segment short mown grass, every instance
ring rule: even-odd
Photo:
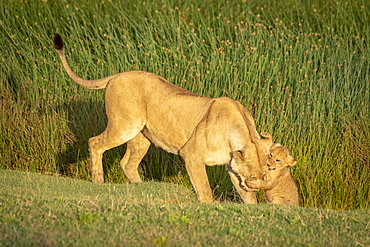
[[[87,142],[89,138],[102,132],[107,124],[104,109],[104,92],[84,89],[74,83],[66,74],[53,48],[52,35],[58,32],[65,38],[67,57],[73,70],[83,78],[94,79],[129,70],[143,70],[157,73],[175,84],[201,95],[215,97],[226,96],[240,101],[251,111],[256,121],[258,131],[269,131],[276,141],[290,148],[298,162],[293,171],[304,207],[315,207],[329,209],[365,209],[370,207],[370,122],[369,118],[370,94],[369,61],[370,7],[363,1],[346,0],[332,1],[269,1],[265,0],[193,1],[162,0],[158,1],[118,1],[84,0],[30,1],[17,0],[3,2],[0,7],[0,106],[0,168],[60,175],[90,180]],[[152,147],[140,166],[143,179],[176,183],[192,188],[181,158]],[[214,196],[219,200],[241,202],[232,187],[225,168],[208,168]],[[125,146],[107,152],[104,158],[105,180],[111,183],[127,183],[118,163],[125,151]]]
[[[192,191],[184,186],[169,183],[147,182],[139,184],[112,184],[98,185],[87,181],[62,177],[15,171],[0,170],[0,246],[7,246],[370,246],[370,238],[368,234],[370,221],[370,210],[344,211],[335,211],[319,209],[262,204],[256,205],[247,205],[224,202],[211,204],[202,204],[197,201]]]

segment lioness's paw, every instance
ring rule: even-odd
[[[92,178],[92,182],[94,183],[103,184],[104,182],[104,178],[100,176],[95,176],[97,177],[93,176]]]

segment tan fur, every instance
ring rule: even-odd
[[[265,190],[265,195],[267,202],[275,204],[281,204],[288,205],[299,206],[299,200],[298,189],[292,176],[290,172],[290,168],[296,164],[296,160],[290,155],[289,149],[277,143],[271,147],[270,154],[268,158],[267,163],[269,169],[267,173],[268,181],[247,181],[247,185],[253,188],[259,188]]]
[[[251,179],[262,179],[264,172],[260,164],[266,164],[267,154],[265,142],[260,137],[255,128],[254,121],[248,110],[238,102],[228,98],[215,98],[201,97],[182,88],[175,86],[156,74],[140,71],[125,72],[96,80],[88,81],[77,76],[70,68],[64,55],[63,42],[60,35],[56,35],[53,40],[60,58],[69,76],[77,83],[87,88],[94,89],[106,88],[106,112],[108,119],[108,125],[103,133],[89,140],[92,181],[99,184],[104,182],[102,163],[102,156],[105,151],[127,142],[127,150],[120,163],[129,181],[134,182],[141,182],[137,168],[141,160],[146,153],[151,143],[169,152],[181,155],[185,161],[185,165],[199,200],[206,203],[212,202],[212,193],[207,176],[205,166],[221,165],[226,164],[233,183],[243,199],[247,203],[256,203],[255,190],[247,188],[248,192],[244,191],[240,186],[240,179],[236,172],[232,170],[231,165],[236,163],[245,168],[246,178]]]
[[[257,180],[259,184],[263,181],[258,178],[256,178],[254,173],[249,172],[254,168],[252,167],[253,163],[251,162],[244,162],[240,161],[240,154],[237,153],[239,152],[234,152],[233,155],[234,159],[231,161],[230,166],[232,171],[234,171],[236,175],[239,179],[241,188],[247,191],[252,189],[247,185],[247,181],[252,181]],[[268,154],[273,143],[272,137],[269,133],[263,132],[261,132],[260,146],[263,151],[262,152]],[[264,174],[268,173],[268,168],[265,164],[262,168]],[[268,177],[266,175],[264,175],[262,179],[267,181]],[[260,188],[255,188],[258,189]]]

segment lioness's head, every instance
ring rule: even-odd
[[[270,151],[270,147],[272,146],[273,142],[272,136],[266,132],[262,132],[260,135],[260,139],[255,143],[260,157],[257,157],[255,150],[251,149],[247,149],[243,151],[236,151],[232,152],[232,158],[230,163],[230,167],[233,173],[239,178],[240,182],[240,187],[247,191],[256,191],[260,189],[254,189],[247,186],[246,181],[252,181],[257,180],[264,181],[268,179],[266,175],[268,168],[266,164],[266,158]],[[260,161],[258,162],[262,165],[256,165],[256,161]]]
[[[253,160],[259,160],[245,154],[245,152],[241,151],[235,151],[233,152],[232,153],[232,158],[230,164],[231,171],[239,178],[240,183],[240,187],[247,191],[251,192],[252,191],[256,191],[259,189],[253,189],[249,187],[246,185],[246,181],[255,180],[261,180],[263,179],[265,174],[263,170],[259,165],[255,167]]]

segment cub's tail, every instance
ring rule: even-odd
[[[118,76],[116,75],[112,75],[101,79],[95,80],[86,80],[80,77],[73,72],[69,66],[64,53],[64,43],[60,34],[55,34],[54,39],[54,46],[57,51],[58,54],[67,73],[75,82],[84,87],[90,89],[102,89],[106,87],[110,80]]]

